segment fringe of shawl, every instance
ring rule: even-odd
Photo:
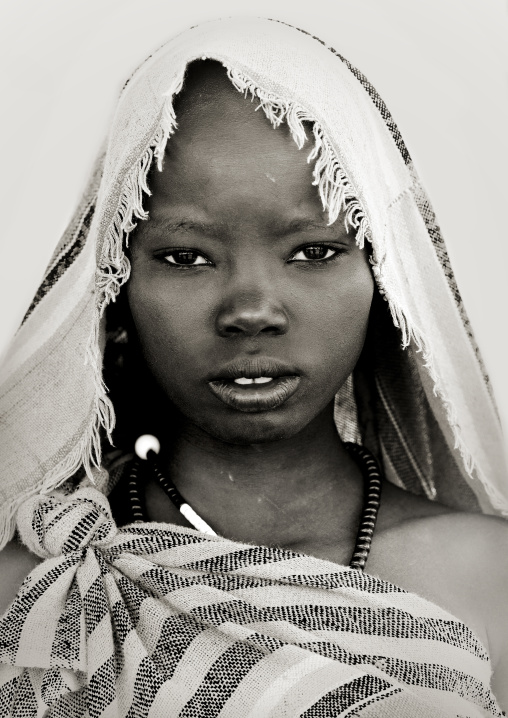
[[[312,124],[314,139],[314,147],[306,160],[310,163],[314,161],[313,178],[313,185],[317,186],[323,209],[328,212],[328,225],[334,224],[342,210],[344,213],[345,228],[356,232],[356,242],[362,249],[366,238],[370,240],[371,234],[368,220],[355,191],[340,164],[335,153],[318,122],[303,108],[295,103],[283,100],[257,86],[254,81],[234,68],[227,68],[227,74],[236,89],[247,97],[259,101],[257,109],[261,108],[275,129],[285,121],[298,148],[302,149],[307,139],[307,135],[303,123],[308,122]]]
[[[148,219],[148,213],[143,207],[143,195],[152,195],[147,183],[148,173],[155,156],[158,169],[162,171],[162,165],[166,143],[177,127],[172,99],[182,88],[184,75],[182,74],[165,94],[166,99],[156,133],[138,162],[134,165],[125,178],[119,200],[117,210],[104,238],[101,252],[95,275],[96,304],[93,323],[88,343],[85,363],[90,365],[94,377],[95,391],[91,421],[87,430],[71,452],[45,476],[41,489],[44,494],[55,489],[83,467],[91,483],[97,486],[97,477],[101,475],[102,445],[101,433],[103,429],[110,443],[115,422],[114,408],[108,396],[108,391],[103,379],[102,367],[101,324],[105,310],[109,303],[115,301],[122,287],[130,277],[130,263],[124,252],[124,243],[128,247],[129,235],[137,227],[136,219]]]
[[[388,294],[384,288],[382,273],[382,262],[372,265],[373,273],[380,292],[388,303],[393,323],[400,330],[403,348],[413,345],[418,353],[422,355],[423,365],[430,377],[433,384],[433,393],[440,400],[445,412],[446,418],[451,429],[454,442],[454,449],[459,451],[467,475],[472,479],[478,480],[483,486],[492,504],[503,516],[508,517],[508,509],[504,497],[488,482],[486,477],[480,470],[462,436],[462,431],[459,423],[456,409],[448,397],[442,383],[441,378],[436,370],[433,355],[426,343],[424,336],[412,319],[394,298]],[[433,483],[426,480],[421,476],[421,482],[427,497],[432,501],[436,496],[436,490]]]

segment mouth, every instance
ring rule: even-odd
[[[256,358],[255,360],[231,363],[222,368],[218,375],[209,381],[208,385],[212,393],[227,406],[245,412],[259,412],[272,410],[282,405],[295,393],[298,388],[301,378],[294,368],[274,360]]]

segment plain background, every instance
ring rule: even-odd
[[[124,80],[149,52],[186,27],[212,18],[236,15],[258,15],[284,20],[324,39],[361,69],[381,94],[397,122],[437,212],[462,294],[494,385],[504,424],[508,428],[508,386],[506,329],[508,248],[506,221],[508,202],[508,10],[505,0],[257,0],[249,2],[229,0],[4,0],[0,2],[0,87],[2,106],[0,117],[0,208],[3,226],[0,237],[0,353],[5,348],[30,302],[54,247],[79,198]]]

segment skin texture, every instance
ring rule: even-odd
[[[199,430],[228,443],[252,444],[294,437],[329,405],[338,389],[356,365],[365,337],[374,285],[366,256],[340,223],[329,228],[312,181],[312,168],[305,160],[310,149],[298,151],[286,127],[274,132],[263,114],[242,98],[221,73],[218,96],[215,83],[200,89],[200,112],[194,112],[191,92],[185,96],[178,113],[180,128],[168,144],[163,173],[155,172],[150,176],[153,195],[148,204],[149,220],[140,224],[132,243],[132,272],[128,287],[129,304],[147,365],[166,395]],[[208,379],[219,376],[222,366],[230,361],[258,363],[265,356],[293,365],[301,378],[297,394],[276,410],[243,415],[219,401],[208,389]],[[211,263],[192,266],[170,264],[172,248],[189,248]],[[305,260],[301,248],[314,242],[327,247],[333,258],[325,262]],[[224,112],[231,118],[225,133]]]
[[[261,111],[232,88],[223,71],[210,62],[191,72],[176,109],[180,127],[167,146],[163,172],[152,171],[149,181],[153,194],[147,204],[149,220],[141,223],[131,238],[130,253],[132,272],[127,288],[127,298],[143,359],[156,384],[158,403],[146,410],[164,449],[160,459],[185,498],[220,535],[241,541],[286,547],[343,564],[350,561],[363,497],[362,478],[338,438],[333,421],[333,396],[358,361],[366,335],[374,289],[367,256],[346,232],[341,219],[329,228],[306,160],[311,144],[299,151],[285,126],[273,130]],[[508,585],[506,524],[501,520],[460,514],[385,484],[379,517],[367,571],[432,600],[468,624],[488,648],[496,670],[494,688],[500,702],[508,705],[508,670],[505,647],[508,642],[508,618],[504,599]],[[271,411],[241,412],[219,401],[207,384],[228,361],[258,361],[265,356],[287,363],[301,378],[293,397]],[[0,568],[8,578],[0,589],[0,609],[9,603],[30,566],[23,549],[12,545],[0,555]],[[145,490],[150,519],[187,525],[158,485],[151,483]],[[335,258],[322,262],[312,259],[324,249]]]

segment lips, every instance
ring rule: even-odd
[[[215,376],[210,378],[208,385],[211,391],[217,398],[230,407],[245,412],[258,412],[272,410],[282,405],[295,393],[299,385],[301,377],[294,367],[276,360],[265,358],[256,358],[247,360],[231,362],[220,369]]]

